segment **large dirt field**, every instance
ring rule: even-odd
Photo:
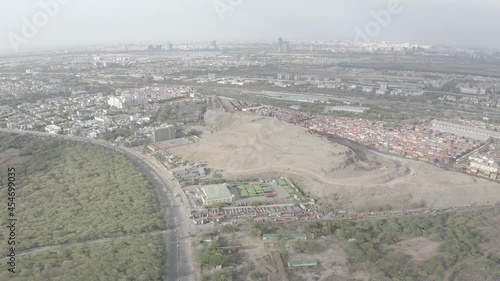
[[[209,167],[224,170],[228,178],[247,176],[267,177],[286,176],[292,178],[302,189],[320,202],[338,209],[361,210],[375,210],[387,205],[396,208],[404,208],[424,202],[428,207],[447,207],[500,201],[500,184],[466,175],[443,170],[432,165],[380,154],[372,151],[354,151],[342,145],[331,142],[317,135],[308,133],[305,129],[271,118],[242,113],[231,114],[209,111],[206,116],[207,129],[199,143],[171,149],[172,153],[186,160],[207,163]]]
[[[210,133],[204,134],[201,142],[193,145],[172,149],[174,153],[184,158],[198,161],[207,161],[211,167],[225,170],[229,172],[237,172],[263,168],[286,166],[301,168],[306,167],[315,173],[321,174],[328,173],[356,164],[355,155],[351,150],[343,146],[329,143],[320,139],[315,135],[306,133],[304,129],[274,119],[248,114],[235,114],[226,116],[214,124]]]

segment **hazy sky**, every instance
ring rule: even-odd
[[[261,40],[274,41],[278,36],[291,40],[354,40],[356,27],[363,31],[368,23],[374,20],[372,13],[387,9],[388,3],[395,0],[0,0],[0,49],[13,49],[13,40],[20,48],[51,45],[79,45],[101,43],[147,42],[153,43],[207,40],[243,40],[254,41]],[[393,14],[390,23],[369,39],[377,41],[393,41],[500,48],[500,0],[400,0],[402,12],[398,14]],[[44,9],[40,6],[40,2],[59,2],[68,2],[60,5],[60,9],[44,23]],[[27,22],[34,23],[33,15],[38,15],[38,21],[42,23],[41,27],[23,34],[22,30]],[[214,6],[218,5],[220,9],[219,13]]]

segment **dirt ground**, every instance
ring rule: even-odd
[[[320,139],[316,136],[306,133],[305,129],[272,119],[250,114],[237,113],[222,119],[215,127],[212,134],[202,135],[202,141],[192,145],[171,149],[173,153],[185,159],[197,161],[208,161],[209,165],[216,169],[223,169],[230,172],[244,171],[266,167],[282,166],[307,167],[317,173],[327,172],[345,167],[354,163],[354,155],[351,150],[343,146],[332,144]]]
[[[300,269],[289,269],[290,281],[302,281],[309,280],[313,281],[348,280],[351,275],[347,267],[347,256],[345,252],[345,247],[347,247],[347,241],[341,241],[332,237],[321,237],[314,240],[322,245],[322,250],[314,254],[308,254],[300,253],[294,250],[293,247],[289,247],[290,259],[299,259],[314,258],[319,261],[319,265],[316,267],[308,267]],[[293,245],[294,241],[288,241],[289,245]]]
[[[226,234],[225,239],[229,241],[233,245],[240,245],[245,246],[245,249],[239,251],[238,256],[244,261],[237,267],[241,269],[249,264],[253,264],[256,270],[267,274],[273,277],[277,277],[278,270],[270,254],[280,249],[279,243],[285,243],[289,256],[288,260],[283,260],[284,264],[290,259],[317,258],[321,265],[312,270],[308,268],[293,270],[287,269],[288,280],[292,281],[297,280],[317,280],[330,281],[332,276],[348,277],[349,273],[346,264],[346,256],[343,248],[338,241],[333,242],[333,238],[321,238],[315,241],[321,242],[323,250],[319,253],[312,255],[296,252],[293,247],[294,240],[277,241],[275,240],[264,240],[259,237],[254,237],[249,234],[250,229],[248,225],[242,225],[238,231],[233,234]]]
[[[0,169],[3,169],[9,167],[16,167],[16,165],[21,164],[29,160],[31,158],[26,156],[22,157],[18,156],[18,150],[14,149],[10,149],[0,153]]]
[[[362,151],[362,155],[342,145],[333,143],[318,135],[310,134],[303,128],[274,119],[251,114],[239,113],[232,114],[208,111],[206,120],[207,130],[199,143],[189,145],[172,149],[171,152],[186,160],[198,162],[207,162],[209,167],[225,170],[226,177],[235,177],[252,176],[256,177],[285,176],[294,179],[306,194],[318,199],[320,203],[337,209],[356,210],[377,210],[382,206],[389,205],[396,209],[405,209],[414,203],[425,202],[427,207],[439,208],[500,201],[500,184],[471,176],[447,171],[428,164],[381,154],[368,150]]]
[[[399,251],[408,255],[412,258],[413,261],[421,262],[429,260],[438,253],[438,250],[440,243],[431,240],[423,237],[418,237],[416,238],[406,239],[399,242],[391,247],[393,250]]]
[[[269,254],[280,249],[280,243],[285,243],[288,254],[288,259],[283,262],[293,259],[299,259],[314,258],[319,261],[319,265],[314,267],[294,268],[287,268],[287,276],[289,281],[327,281],[336,280],[340,281],[355,280],[370,280],[370,275],[362,271],[350,272],[347,265],[347,260],[346,249],[349,243],[338,239],[333,236],[325,237],[320,237],[313,240],[321,244],[321,250],[313,254],[309,254],[298,252],[293,246],[296,240],[285,240],[281,241],[265,240],[249,235],[249,227],[243,227],[234,234],[234,239],[230,239],[232,244],[247,246],[244,250],[240,250],[238,254],[244,261],[239,267],[240,268],[252,263],[258,271],[271,275],[277,271]],[[394,249],[410,255],[413,261],[418,262],[431,257],[436,253],[438,244],[423,238],[409,238],[403,240],[393,247]]]

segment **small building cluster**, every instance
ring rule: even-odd
[[[471,155],[464,159],[454,166],[454,168],[456,171],[465,173],[486,178],[493,180],[500,180],[500,151],[496,143],[492,143],[483,148],[477,152]]]

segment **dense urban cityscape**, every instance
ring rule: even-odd
[[[23,17],[21,30],[6,32],[10,47],[0,50],[0,187],[5,208],[0,217],[6,226],[0,233],[4,251],[0,252],[0,280],[128,280],[211,281],[450,280],[500,280],[500,237],[498,233],[500,197],[500,49],[492,38],[489,46],[480,47],[488,26],[480,31],[446,29],[445,18],[441,27],[430,2],[387,1],[379,11],[372,11],[363,28],[354,26],[352,40],[346,40],[341,31],[349,14],[299,11],[294,0],[284,6],[272,3],[250,22],[244,8],[254,9],[255,2],[212,0],[214,23],[202,22],[201,9],[191,6],[189,13],[169,2],[170,11],[152,12],[126,0],[122,8],[114,7],[104,20],[111,26],[102,25],[100,14],[82,11],[83,4],[59,0],[42,0],[32,17]],[[423,26],[412,33],[394,23],[403,24],[400,13]],[[57,44],[51,33],[66,34],[64,28],[79,36],[66,40],[75,44]],[[457,19],[467,10],[461,0],[448,10]],[[484,10],[485,19],[475,18],[478,27],[492,16]],[[21,6],[1,4],[17,13]],[[137,14],[140,23],[124,24]],[[474,8],[497,6],[481,2]],[[94,19],[78,17],[85,12],[93,15]],[[319,41],[318,37],[344,39]],[[41,43],[53,40],[50,48]],[[470,44],[453,44],[468,39]],[[185,24],[188,18],[196,30]]]

